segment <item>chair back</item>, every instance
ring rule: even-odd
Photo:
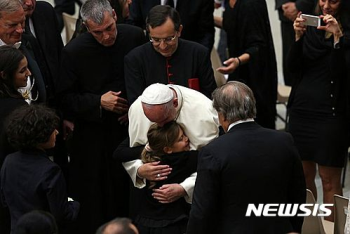
[[[344,230],[345,226],[347,213],[348,209],[348,205],[349,199],[345,197],[335,194],[334,197],[334,234],[344,234]]]
[[[325,234],[325,230],[324,230],[321,218],[319,216],[315,216],[312,215],[304,217],[304,222],[303,224],[301,233],[304,234]],[[307,206],[307,209],[310,209],[311,213],[312,211],[313,213],[314,205],[316,202],[316,201],[312,192],[308,189],[306,189],[306,204],[314,204],[311,206]]]
[[[214,74],[215,80],[218,88],[219,87],[223,85],[227,82],[227,80],[223,74],[215,70],[219,67],[223,66],[220,58],[216,49],[215,50],[214,46],[211,52],[211,61]]]
[[[65,28],[66,38],[66,43],[68,43],[72,37],[74,33],[76,25],[77,18],[75,16],[67,14],[68,13],[63,12],[62,15]]]

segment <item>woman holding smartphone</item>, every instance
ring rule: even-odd
[[[347,87],[347,73],[345,61],[345,51],[343,41],[343,33],[340,20],[344,12],[342,8],[342,0],[318,0],[315,11],[315,15],[319,15],[324,24],[318,27],[306,26],[300,12],[294,22],[295,42],[290,51],[287,62],[290,70],[296,73],[297,79],[292,86],[292,90],[288,104],[289,112],[289,130],[294,138],[302,160],[307,187],[317,196],[315,181],[317,166],[322,182],[324,203],[333,203],[333,195],[338,194],[342,195],[341,174],[348,148],[348,123],[347,98],[349,91]],[[333,214],[325,219],[333,221]]]

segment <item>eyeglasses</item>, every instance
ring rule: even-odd
[[[177,32],[174,36],[165,38],[156,38],[148,37],[150,38],[150,42],[154,45],[156,46],[160,45],[162,41],[167,44],[169,45],[169,44],[173,43],[176,37],[177,37]]]

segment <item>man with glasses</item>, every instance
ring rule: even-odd
[[[210,98],[212,92],[216,86],[210,59],[210,51],[203,46],[197,43],[181,39],[180,37],[183,29],[179,14],[175,9],[165,5],[159,5],[152,8],[146,20],[148,34],[151,41],[131,51],[125,58],[125,77],[128,100],[130,104],[136,100],[142,93],[145,88],[154,83],[175,84],[191,88],[199,91]]]
[[[127,102],[124,81],[124,56],[132,49],[146,41],[142,30],[133,26],[122,24],[116,25],[117,17],[108,0],[88,0],[83,5],[80,12],[82,19],[88,31],[68,43],[62,52],[62,66],[58,92],[61,99],[61,108],[63,112],[64,118],[74,122],[70,159],[70,173],[69,177],[70,195],[81,203],[81,210],[77,222],[77,228],[74,233],[94,233],[99,226],[117,216],[128,216],[129,180],[122,166],[114,162],[112,158],[112,152],[127,135],[127,129],[126,125],[129,106]]]

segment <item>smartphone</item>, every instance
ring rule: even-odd
[[[303,14],[301,14],[301,18],[307,20],[302,24],[309,26],[317,27],[321,26],[321,18],[318,16]]]

